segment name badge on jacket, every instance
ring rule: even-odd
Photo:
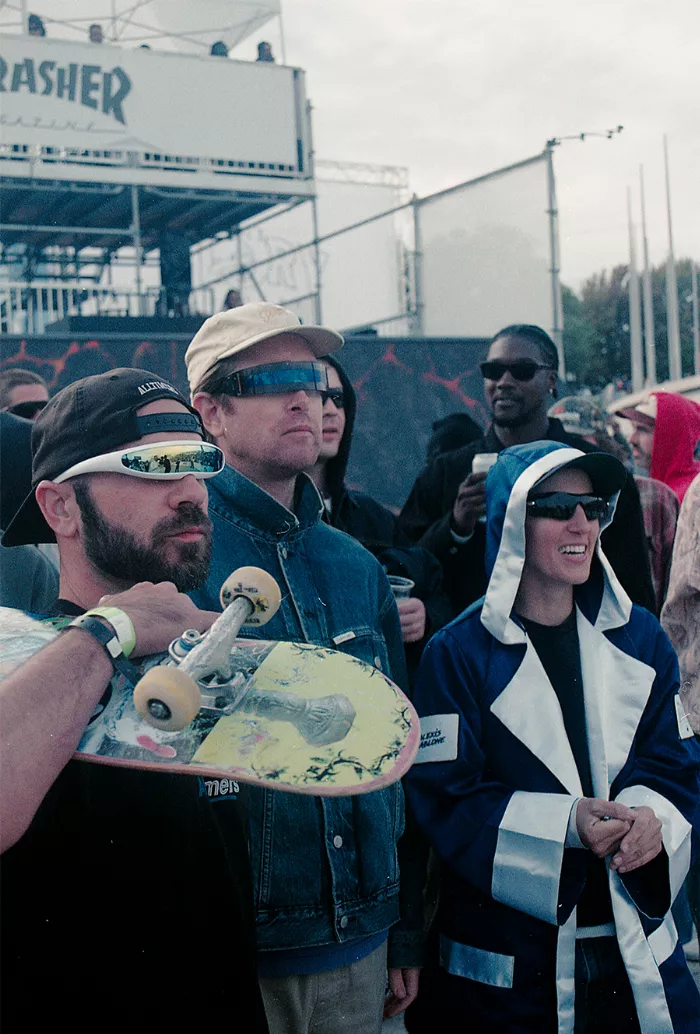
[[[457,756],[457,746],[459,723],[459,717],[456,713],[425,716],[421,718],[421,736],[419,749],[414,764],[432,762],[441,762],[455,760]]]

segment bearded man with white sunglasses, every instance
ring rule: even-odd
[[[232,1014],[242,1009],[246,1030],[267,1031],[256,979],[250,878],[239,790],[232,781],[229,798],[213,809],[202,782],[194,777],[122,769],[70,760],[81,735],[114,678],[125,677],[132,661],[163,652],[185,628],[207,629],[217,615],[197,609],[185,592],[202,583],[208,572],[211,537],[205,481],[224,468],[223,454],[205,440],[199,417],[175,388],[147,370],[119,369],[78,381],[59,392],[41,413],[32,432],[33,489],[7,529],[2,545],[57,541],[60,557],[60,588],[55,613],[43,616],[61,630],[59,637],[0,682],[1,762],[3,1030],[38,1030],[88,1016],[104,1031],[190,1030],[194,1024],[230,1023]],[[208,889],[216,889],[216,909],[203,905]],[[224,836],[218,809],[226,809]],[[206,988],[200,979],[206,957]]]

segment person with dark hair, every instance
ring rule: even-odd
[[[104,42],[104,38],[102,26],[98,23],[92,23],[89,27],[89,41],[96,44],[101,44]]]
[[[538,441],[504,449],[486,478],[488,587],[485,598],[433,637],[423,656],[414,698],[421,721],[421,747],[405,782],[415,815],[442,862],[440,901],[420,993],[405,1020],[409,1034],[428,1034],[454,1026],[454,1016],[465,1017],[464,1028],[482,1034],[700,1034],[700,1001],[670,911],[689,866],[692,826],[697,808],[700,750],[679,698],[679,668],[671,645],[653,614],[631,604],[599,545],[600,530],[612,520],[627,471],[612,455],[585,452],[557,442]]]
[[[371,496],[348,487],[345,478],[352,442],[356,411],[356,393],[347,375],[335,356],[326,356],[323,360],[327,367],[328,391],[323,394],[322,439],[318,460],[308,472],[324,500],[324,516],[328,523],[353,536],[375,555],[389,576],[407,579],[414,583],[408,598],[397,600],[409,676],[411,683],[423,649],[429,637],[451,618],[450,603],[442,589],[442,575],[439,563],[428,550],[413,545],[398,528],[396,516]]]
[[[275,58],[272,51],[272,47],[270,43],[266,41],[262,41],[257,44],[257,54],[256,61],[258,62],[275,63]]]
[[[91,719],[108,705],[113,686],[139,679],[144,665],[165,659],[170,643],[189,627],[205,632],[217,614],[198,610],[184,591],[206,579],[211,541],[205,479],[221,472],[224,458],[216,446],[205,442],[200,418],[176,389],[154,373],[138,369],[117,369],[76,381],[55,395],[34,424],[32,488],[5,531],[2,547],[56,541],[60,554],[60,595],[50,613],[37,616],[58,635],[54,639],[18,614],[6,611],[0,624],[2,749],[0,753],[0,848],[2,855],[2,1030],[8,1033],[66,1028],[80,1015],[96,1017],[103,1032],[220,1029],[240,1009],[246,1031],[267,1032],[255,966],[253,900],[240,784],[227,779],[228,790],[214,803],[202,779],[160,770],[141,771],[71,759]],[[216,459],[216,470],[174,477],[155,470],[136,476],[121,463],[125,448],[151,459],[170,443],[196,457],[205,450]],[[192,945],[216,962],[206,972],[206,995],[192,970]],[[134,986],[136,997],[119,992],[106,999],[105,985],[118,986],[122,978]],[[213,894],[216,904],[204,905],[201,897]]]
[[[210,54],[212,56],[217,56],[227,58],[229,54],[229,49],[225,42],[220,40],[215,42],[211,45]]]
[[[223,306],[223,310],[227,310],[239,307],[243,304],[241,293],[237,288],[230,288],[227,292],[224,298]]]
[[[539,326],[528,324],[514,324],[501,329],[492,340],[511,337],[530,343],[539,349],[542,361],[547,367],[556,371],[559,366],[559,354],[555,343],[549,335]],[[556,398],[556,392],[553,393]]]
[[[558,354],[555,344],[542,328],[526,324],[507,327],[497,333],[489,345],[486,360],[480,364],[486,398],[493,420],[484,436],[429,463],[419,475],[399,517],[399,525],[411,541],[430,549],[442,564],[444,584],[456,614],[484,594],[487,582],[484,564],[485,473],[472,472],[475,456],[485,453],[492,459],[506,447],[538,440],[558,441],[590,452],[595,448],[578,436],[567,434],[558,420],[547,417],[548,409],[557,393]],[[619,521],[605,531],[603,543],[617,575],[633,601],[654,610],[655,603],[639,496],[631,478],[623,489],[619,510]]]
[[[444,453],[449,452],[469,444],[482,436],[482,427],[465,412],[455,412],[433,422],[432,427],[433,432],[426,447],[426,461],[429,463]]]
[[[35,612],[42,612],[52,606],[58,594],[58,571],[49,559],[33,544],[24,544],[9,548],[0,548],[0,605]],[[10,523],[31,489],[31,471],[32,467],[31,438],[32,422],[0,410],[0,544],[5,529]]]
[[[36,14],[31,13],[28,15],[27,26],[29,36],[41,37],[45,37],[46,33],[42,18]]]
[[[49,399],[49,391],[48,386],[42,377],[33,371],[22,368],[8,368],[0,371],[0,411],[6,411],[16,416],[31,420],[35,420]]]

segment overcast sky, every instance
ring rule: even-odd
[[[321,159],[408,166],[411,189],[422,196],[538,153],[550,137],[625,127],[620,137],[568,141],[556,150],[555,165],[561,221],[562,280],[576,288],[587,275],[628,260],[626,190],[631,185],[636,214],[639,208],[639,166],[644,165],[648,236],[652,263],[665,259],[667,239],[662,136],[668,134],[676,258],[691,255],[700,262],[700,8],[698,0],[352,0],[282,0],[287,62],[306,69],[308,92],[313,103],[316,150]],[[279,56],[278,32],[272,23],[255,38],[270,37]],[[235,56],[254,56],[254,40],[241,46]]]

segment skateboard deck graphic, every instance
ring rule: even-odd
[[[74,756],[93,762],[235,780],[267,787],[323,796],[369,792],[394,782],[407,772],[418,748],[419,726],[413,707],[400,690],[380,671],[347,654],[303,643],[273,642],[250,638],[238,638],[226,644],[230,668],[225,682],[197,677],[202,693],[201,709],[186,727],[173,731],[152,726],[135,708],[133,688],[123,676],[116,674],[84,733]],[[57,629],[16,611],[0,608],[0,679],[57,636]],[[174,663],[167,655],[143,664],[142,671]]]

